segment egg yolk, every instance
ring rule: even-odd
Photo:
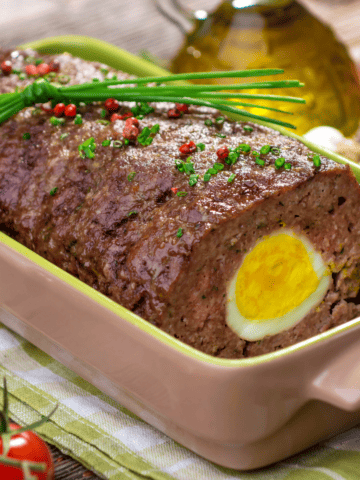
[[[297,307],[317,289],[320,281],[312,265],[311,257],[301,240],[285,234],[278,235],[264,238],[245,258],[239,270],[236,280],[235,291],[236,303],[240,312],[245,318],[255,321],[260,321],[282,316]]]

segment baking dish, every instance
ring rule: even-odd
[[[320,440],[359,422],[360,390],[357,381],[357,354],[360,338],[360,318],[301,343],[274,353],[250,359],[228,360],[211,357],[181,343],[4,235],[0,233],[0,282],[1,320],[8,326],[120,402],[139,416],[200,455],[227,467],[247,469],[263,466],[295,453]],[[161,70],[113,47],[97,40],[71,36],[45,40],[29,45],[43,53],[70,51],[91,60],[97,59],[136,74],[158,74]],[[329,155],[336,160],[350,164],[360,180],[360,167],[337,156]],[[304,141],[318,153],[329,153]]]

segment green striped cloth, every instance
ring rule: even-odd
[[[46,354],[0,324],[0,368],[2,376],[6,376],[10,393],[10,410],[12,418],[19,423],[30,423],[38,419],[40,414],[48,414],[58,402],[59,407],[49,422],[37,430],[47,440],[104,478],[114,480],[122,479],[187,480],[302,480],[356,480],[360,478],[360,428],[355,428],[307,451],[270,467],[253,472],[240,472],[219,467],[199,457],[144,422],[119,404]]]

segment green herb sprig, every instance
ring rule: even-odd
[[[175,102],[216,108],[224,112],[239,114],[249,118],[295,129],[296,127],[289,123],[279,120],[251,113],[235,106],[263,108],[273,111],[290,114],[289,112],[251,103],[238,102],[237,99],[244,99],[306,103],[303,99],[289,96],[240,93],[247,89],[267,89],[300,87],[304,85],[296,80],[286,80],[248,83],[229,85],[168,85],[167,82],[214,78],[243,78],[274,75],[283,73],[282,69],[260,69],[258,70],[250,70],[190,73],[156,77],[149,77],[124,80],[114,79],[69,86],[56,86],[45,79],[40,79],[29,85],[22,91],[0,95],[0,123],[5,121],[26,107],[50,101],[54,103],[71,103],[103,101],[110,97],[120,101],[143,103],[148,102]],[[145,85],[156,81],[158,86],[150,86]],[[232,93],[228,90],[238,90]]]

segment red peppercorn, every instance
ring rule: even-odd
[[[176,104],[176,109],[180,112],[184,113],[188,113],[189,107],[187,104],[182,104],[176,103],[175,106]]]
[[[178,190],[178,188],[176,187],[172,187],[171,190],[174,194],[176,194]]]
[[[70,117],[75,117],[76,115],[77,109],[75,105],[74,104],[70,104],[66,106],[64,112],[65,116]]]
[[[49,103],[45,103],[47,104],[43,104],[42,103],[41,108],[45,113],[52,114],[54,113],[54,109],[52,109]]]
[[[59,63],[55,61],[51,61],[49,65],[50,71],[51,72],[58,72],[60,69],[60,65]]]
[[[108,98],[105,102],[104,105],[106,109],[109,113],[116,112],[119,108],[119,103],[116,99],[112,98]]]
[[[168,110],[167,115],[168,113],[168,118],[178,118],[181,116],[181,112],[178,109],[174,108],[176,109],[172,109]]]
[[[132,141],[136,140],[136,139],[139,134],[139,130],[136,126],[132,125],[126,125],[124,128],[123,132],[123,136],[124,138],[129,140]]]
[[[119,117],[121,118],[119,119],[124,119],[133,117],[134,116],[132,112],[127,112]]]
[[[43,63],[39,65],[38,65],[36,69],[37,70],[37,74],[41,76],[47,75],[50,71],[50,68],[48,64],[44,63]]]
[[[180,152],[185,155],[191,154],[195,152],[197,148],[195,143],[192,141],[188,142],[190,143],[184,144],[179,148],[179,150]]]
[[[54,108],[54,115],[57,117],[59,117],[64,113],[65,109],[65,104],[61,103],[58,103]]]
[[[229,151],[228,147],[224,146],[226,147],[220,147],[217,151],[216,153],[219,159],[222,160],[226,159],[229,155],[230,152]]]
[[[12,66],[11,62],[7,60],[8,61],[3,61],[1,64],[1,69],[4,75],[8,75],[11,74],[12,70]]]
[[[118,120],[122,119],[122,116],[119,115],[115,113],[113,114],[112,115],[110,119],[111,122],[116,122],[114,121]]]
[[[32,76],[38,75],[37,74],[37,67],[34,65],[33,65],[29,64],[31,65],[26,65],[25,70],[27,75]]]
[[[134,125],[135,127],[139,127],[139,120],[137,118],[129,117],[131,118],[127,118],[125,122],[125,126],[129,126]]]

